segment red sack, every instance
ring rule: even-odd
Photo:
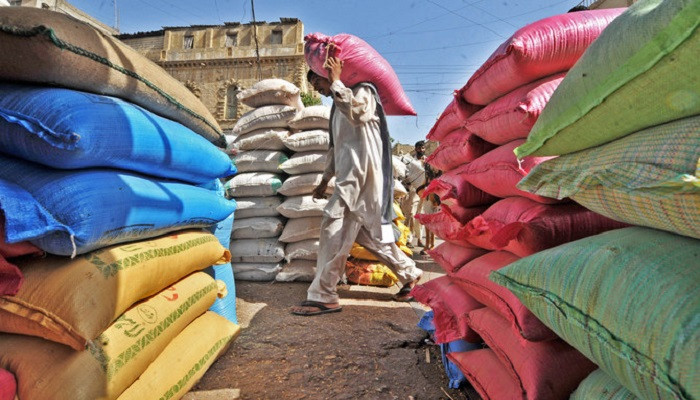
[[[323,66],[327,58],[327,47],[329,43],[333,43],[338,47],[333,55],[342,60],[344,64],[340,79],[348,88],[362,82],[370,82],[376,86],[379,95],[386,115],[417,115],[404,91],[396,74],[388,62],[370,45],[358,37],[348,34],[340,34],[330,37],[320,33],[312,33],[305,36],[305,42],[304,52],[307,63],[314,72],[324,77],[328,76],[327,72]]]
[[[462,238],[462,232],[465,227],[446,207],[442,206],[439,212],[430,214],[418,214],[414,216],[419,222],[438,237],[448,242],[465,247],[476,247]],[[474,209],[474,217],[481,214],[485,208]]]
[[[43,254],[43,251],[29,242],[25,241],[11,244],[6,242],[5,227],[5,220],[4,215],[0,211],[0,256],[7,258],[16,257],[29,254],[36,255]]]
[[[410,293],[417,301],[430,307],[434,312],[434,321],[435,328],[434,341],[439,344],[461,339],[471,343],[478,343],[482,341],[469,327],[466,320],[468,313],[483,306],[466,293],[447,276],[444,276],[431,280],[424,284],[415,286]]]
[[[456,129],[460,128],[468,117],[481,108],[480,106],[475,106],[467,103],[459,96],[455,94],[454,98],[448,105],[426,136],[427,139],[433,141],[442,141],[445,136]]]
[[[505,250],[519,256],[524,257],[549,248],[614,229],[622,228],[629,225],[608,218],[587,209],[575,203],[552,205],[544,205],[522,197],[511,197],[498,201],[481,215],[474,218],[466,225],[459,237],[477,246],[492,250]]]
[[[486,307],[469,313],[469,323],[472,328],[477,331],[503,364],[511,377],[515,379],[523,394],[517,398],[529,400],[552,400],[567,399],[583,379],[598,367],[578,351],[560,339],[542,342],[533,342],[523,341],[509,329],[508,322],[492,310]]]
[[[468,103],[486,105],[505,94],[519,87],[536,80],[559,72],[568,71],[611,21],[623,12],[626,8],[601,9],[557,15],[540,20],[521,28],[495,50],[489,58],[471,77],[459,93]]]
[[[469,164],[465,164],[456,169],[451,170],[432,180],[425,190],[423,196],[426,196],[431,193],[435,193],[440,199],[442,204],[446,204],[450,208],[454,203],[466,208],[494,203],[497,198],[477,188],[472,184],[468,182],[463,174]]]
[[[431,155],[426,158],[426,162],[435,168],[442,171],[449,171],[461,165],[474,160],[496,147],[488,143],[478,136],[469,132],[462,128],[459,128],[452,131],[441,141],[439,145]]]
[[[526,141],[523,139],[519,139],[493,149],[460,169],[461,178],[472,184],[477,188],[495,197],[502,198],[517,196],[525,197],[544,204],[551,204],[560,203],[563,201],[534,194],[518,189],[515,185],[533,168],[541,163],[554,157],[526,157],[519,163],[512,150]]]
[[[0,368],[0,400],[14,400],[16,396],[17,386],[15,377],[12,373],[4,369]]]
[[[558,73],[517,88],[492,102],[466,120],[464,126],[466,130],[475,134],[490,143],[498,145],[502,145],[517,139],[525,139],[556,88],[564,77],[566,73]]]
[[[0,296],[5,295],[13,296],[19,291],[24,279],[23,275],[17,266],[8,262],[1,254],[0,256]]]
[[[441,266],[446,272],[451,274],[454,273],[464,265],[476,258],[481,256],[487,253],[487,250],[476,247],[465,247],[448,242],[444,242],[432,249],[427,250],[427,252],[437,264]]]
[[[458,204],[454,204],[448,205],[443,203],[440,207],[450,214],[455,219],[462,225],[464,225],[472,219],[477,216],[483,213],[489,206],[468,207],[470,208],[463,207]]]
[[[496,312],[508,321],[512,333],[530,341],[539,341],[555,339],[557,335],[546,326],[529,310],[523,304],[514,294],[504,287],[493,282],[488,278],[491,271],[498,270],[521,258],[505,251],[494,251],[472,260],[461,268],[450,273],[450,278],[478,301]]]
[[[447,354],[448,359],[457,365],[471,385],[479,393],[481,400],[511,400],[522,399],[522,390],[508,372],[506,368],[497,357],[493,350],[486,348],[465,352],[453,352]]]

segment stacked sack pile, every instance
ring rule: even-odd
[[[560,156],[536,166],[518,186],[535,194],[560,198],[567,197],[588,208],[613,219],[636,225],[580,240],[529,256],[491,274],[491,279],[509,289],[542,323],[600,367],[573,392],[571,399],[700,399],[700,331],[698,327],[700,312],[700,136],[700,81],[696,66],[700,47],[700,6],[696,0],[641,0],[612,22],[575,65],[557,89],[524,144],[515,149],[518,156]]]
[[[283,184],[278,192],[287,197],[277,209],[280,213],[289,219],[279,240],[286,243],[285,256],[286,262],[276,277],[276,281],[312,281],[315,275],[323,211],[328,201],[324,199],[313,199],[311,193],[320,182],[325,169],[330,145],[329,130],[330,107],[322,105],[315,105],[304,108],[288,123],[293,132],[284,141],[285,146],[294,154],[279,167],[290,176]],[[333,184],[329,184],[329,191],[332,191]]]
[[[287,176],[279,167],[289,159],[284,142],[290,135],[289,123],[303,107],[299,89],[294,85],[282,79],[266,79],[239,93],[237,99],[253,109],[241,116],[233,128],[232,135],[233,159],[239,173],[225,184],[227,197],[237,199],[236,223],[233,228],[231,247],[235,279],[260,281],[274,280],[281,268],[284,257],[284,244],[280,239],[286,220],[277,210],[283,199],[277,194]]]
[[[429,253],[449,274],[413,289],[416,298],[434,309],[435,340],[441,344],[463,339],[472,344],[483,341],[489,348],[448,354],[448,359],[456,364],[484,399],[518,398],[529,399],[565,399],[596,366],[546,327],[509,291],[487,279],[491,271],[498,270],[522,258],[555,246],[626,225],[564,199],[560,200],[519,190],[516,185],[530,170],[552,157],[527,157],[518,161],[512,150],[522,144],[550,98],[568,71],[611,21],[622,13],[622,8],[564,14],[540,20],[521,29],[499,47],[458,93],[427,138],[440,141],[440,146],[427,162],[446,172],[425,191],[438,194],[443,203],[441,213],[417,217],[446,242]]]
[[[229,261],[228,238],[220,240],[212,232],[224,230],[223,222],[231,222],[236,203],[225,199],[218,179],[234,173],[228,157],[209,141],[221,144],[223,138],[215,121],[198,99],[166,72],[116,40],[64,14],[33,8],[6,8],[0,17],[0,51],[17,56],[0,59],[0,208],[3,214],[0,242],[0,374],[3,388],[16,387],[17,397],[26,399],[182,398],[239,333],[234,310],[228,307],[229,319],[208,310],[227,292],[226,283],[214,279]],[[5,387],[9,370],[17,381]],[[228,290],[235,306],[233,280]],[[213,265],[208,274],[202,271]]]

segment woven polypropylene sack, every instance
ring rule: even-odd
[[[442,206],[439,212],[431,214],[417,214],[414,218],[418,221],[438,237],[446,241],[462,247],[476,247],[460,236],[464,226],[446,207]],[[475,217],[481,214],[486,209],[486,207],[472,209]]]
[[[232,264],[236,280],[251,281],[273,281],[278,273],[282,268],[282,263],[277,262],[271,263],[260,263],[255,262],[251,263],[236,263]]]
[[[326,199],[315,199],[310,195],[288,197],[277,209],[278,212],[285,217],[290,218],[317,217],[323,216],[323,211],[328,202]]]
[[[540,204],[524,197],[510,197],[499,201],[488,208],[483,214],[472,219],[457,236],[475,245],[490,250],[505,250],[522,257],[565,243],[613,229],[623,228],[629,225],[605,217],[574,203],[551,205]]]
[[[276,173],[280,172],[280,165],[289,159],[286,153],[280,151],[260,150],[252,150],[250,151],[240,151],[236,156],[232,156],[231,158],[239,173],[254,172],[267,172]]]
[[[344,64],[340,79],[346,86],[351,87],[362,82],[372,82],[377,88],[382,104],[387,115],[417,115],[402,87],[396,74],[388,62],[370,45],[358,37],[348,34],[338,34],[330,37],[320,33],[311,33],[304,37],[305,42],[304,53],[307,63],[314,72],[324,77],[328,77],[328,71],[323,67],[328,55],[327,46],[333,44],[337,47],[331,56],[338,57]]]
[[[506,368],[509,374],[515,379],[524,392],[522,398],[528,400],[550,400],[565,399],[587,375],[597,368],[595,364],[590,361],[582,354],[561,339],[538,342],[522,341],[518,335],[513,335],[506,320],[488,307],[469,312],[468,320],[470,327],[480,335],[488,347],[493,350]]]
[[[203,270],[208,274],[214,278],[219,286],[219,294],[215,302],[209,309],[226,318],[233,323],[238,323],[236,309],[236,290],[232,267],[230,261],[223,264],[213,265]],[[234,218],[233,214],[226,219],[211,227],[210,230],[217,238],[222,246],[227,249],[230,247],[231,235]],[[222,184],[219,191],[223,197],[223,185]]]
[[[509,289],[541,320],[561,337],[597,364],[604,371],[637,396],[647,399],[697,399],[700,395],[700,371],[697,367],[697,345],[700,341],[700,332],[697,325],[700,312],[700,277],[698,273],[700,240],[647,228],[631,227],[609,232],[560,246],[520,260],[490,275],[491,279]]]
[[[432,141],[440,141],[451,132],[463,126],[466,119],[480,109],[481,107],[466,103],[459,95],[455,94],[454,98],[447,106],[426,136],[426,138]]]
[[[268,196],[266,197],[245,197],[237,199],[237,207],[235,214],[236,219],[259,217],[272,217],[281,215],[276,209],[282,202],[282,196]]]
[[[17,393],[17,384],[16,379],[12,373],[4,369],[0,369],[0,400],[15,400]]]
[[[307,195],[312,194],[313,190],[321,183],[323,175],[324,174],[316,172],[317,173],[311,173],[289,176],[282,184],[278,191],[279,194],[290,197],[294,196]],[[335,185],[335,176],[328,183],[326,193],[332,193]]]
[[[306,174],[317,172],[324,172],[326,167],[327,153],[326,151],[312,151],[308,152],[296,153],[286,161],[280,165],[280,169],[284,171],[285,173],[293,175]]]
[[[562,156],[535,167],[518,185],[521,189],[546,196],[570,197],[580,204],[607,217],[632,224],[661,229],[700,239],[700,171],[698,161],[700,157],[700,115],[678,120],[643,130],[595,148]]]
[[[570,400],[638,400],[639,398],[635,396],[616,381],[600,369],[597,369],[581,382],[575,391],[570,395]]]
[[[597,9],[593,10],[557,15],[534,22],[520,29],[498,47],[478,70],[472,76],[460,91],[460,95],[469,103],[485,105],[518,87],[556,73],[569,70],[612,20],[622,13],[625,9]]]
[[[289,243],[301,241],[301,240],[316,239],[320,238],[321,225],[322,217],[305,217],[299,218],[289,219],[279,239],[282,242]]]
[[[417,285],[411,290],[411,294],[418,301],[430,307],[434,312],[435,333],[434,337],[435,343],[445,343],[459,339],[463,339],[473,343],[481,342],[480,337],[467,325],[467,316],[469,312],[484,306],[471,297],[447,276],[442,276],[423,284]]]
[[[471,163],[464,164],[457,168],[446,172],[437,178],[433,179],[424,191],[423,196],[433,193],[440,197],[441,203],[449,207],[456,205],[467,208],[491,204],[499,199],[495,196],[489,194],[470,183],[466,178],[464,172],[469,168]]]
[[[289,262],[294,259],[315,260],[317,259],[320,246],[320,241],[317,239],[306,239],[308,240],[297,241],[299,242],[290,243],[285,246],[285,260]]]
[[[283,79],[275,78],[261,80],[251,87],[236,94],[236,98],[244,104],[252,108],[257,108],[270,105],[286,105],[294,107],[300,110],[304,108],[300,94],[300,89],[293,84]]]
[[[529,311],[516,296],[507,289],[489,280],[489,274],[493,271],[503,268],[521,258],[505,251],[493,251],[474,259],[462,266],[459,270],[451,272],[449,275],[457,284],[478,301],[496,312],[508,321],[510,334],[517,335],[529,341],[540,341],[553,339],[557,336]]]
[[[11,241],[30,239],[33,244],[49,253],[67,256],[86,253],[92,250],[110,245],[154,237],[179,229],[210,226],[228,217],[235,209],[235,201],[224,199],[215,190],[173,181],[157,179],[121,170],[105,169],[57,170],[20,160],[0,155],[0,180],[8,181],[24,189],[25,200],[20,200],[5,187],[0,195],[3,200],[0,206],[5,211],[7,239]],[[39,205],[30,212],[41,211],[37,214],[30,214],[28,201]],[[43,225],[47,213],[54,218],[50,225]],[[30,230],[26,224],[33,224],[36,230]]]
[[[25,399],[115,399],[131,384],[136,380],[183,329],[212,305],[217,295],[217,285],[211,277],[202,272],[198,272],[162,289],[155,295],[135,305],[126,311],[95,338],[93,346],[76,350],[64,345],[25,335],[0,334],[0,368],[10,369],[18,378],[18,395]]]
[[[501,145],[516,139],[527,138],[528,134],[555,90],[566,74],[561,73],[543,78],[515,89],[490,103],[467,119],[464,124],[464,129],[475,134],[490,143]]]
[[[175,235],[110,247],[73,259],[51,256],[22,261],[21,266],[25,280],[17,295],[0,297],[0,309],[14,316],[15,325],[6,321],[0,324],[0,331],[38,336],[70,346],[77,350],[82,349],[126,309],[139,300],[154,294],[191,273],[213,265],[223,264],[231,259],[227,249],[222,247],[215,236],[196,231],[180,231]],[[120,288],[119,282],[130,281],[128,288]],[[45,317],[37,319],[38,314]]]
[[[273,196],[277,194],[277,190],[282,186],[282,179],[280,175],[266,172],[252,172],[248,173],[243,173],[235,176],[225,184],[226,192],[227,196],[232,198],[236,197],[260,197]]]
[[[235,263],[278,263],[284,259],[284,243],[279,242],[277,238],[268,238],[266,239],[244,239],[231,241],[230,249],[231,255],[231,261],[235,268]]]
[[[237,240],[240,239],[248,239],[269,238],[278,237],[281,233],[284,227],[284,219],[280,217],[255,217],[251,218],[237,219],[232,230],[231,239]]]
[[[204,375],[212,364],[222,355],[226,352],[230,344],[240,334],[240,327],[216,314],[208,311],[195,320],[182,331],[163,351],[143,373],[118,399],[123,400],[139,400],[144,398],[179,399],[189,392]]]
[[[226,146],[219,125],[203,103],[181,83],[160,67],[117,39],[89,25],[64,13],[29,7],[4,8],[0,21],[0,53],[13,54],[17,57],[4,57],[0,62],[1,79],[7,81],[23,81],[54,85],[119,97],[143,107],[157,114],[179,122],[221,147]]]
[[[232,132],[235,135],[242,135],[257,130],[273,128],[287,128],[289,122],[296,114],[298,110],[294,107],[283,105],[271,105],[254,109],[242,115],[233,127]]]
[[[327,125],[324,129],[319,129],[307,130],[295,133],[289,136],[283,140],[285,146],[290,150],[296,152],[321,151],[328,151],[330,144],[330,139]]]
[[[453,273],[472,260],[487,253],[487,250],[476,247],[467,247],[448,242],[444,242],[431,249],[427,250],[428,253],[434,261],[448,273]]]
[[[289,130],[285,128],[261,128],[247,133],[236,136],[231,146],[239,150],[285,150],[286,147],[284,141],[290,134]],[[233,136],[227,135],[227,137],[235,137]]]
[[[237,171],[222,151],[202,137],[183,125],[157,115],[136,105],[117,98],[60,88],[10,84],[0,84],[0,129],[6,134],[0,135],[0,151],[14,156],[59,169],[72,169],[102,167],[130,170],[154,176],[182,180],[192,183],[201,183],[232,175]]]
[[[312,282],[316,274],[316,261],[312,260],[306,260],[298,259],[296,260],[292,260],[282,266],[282,268],[276,276],[274,280],[281,282],[289,282],[293,281],[306,282]]]
[[[464,180],[478,189],[494,197],[503,198],[515,196],[525,197],[543,204],[550,204],[561,203],[559,199],[536,195],[516,188],[517,183],[535,166],[552,158],[550,157],[528,157],[519,161],[513,153],[513,149],[525,141],[522,139],[518,139],[492,150],[468,164],[453,172],[453,174],[458,174],[459,179]]]
[[[447,355],[448,359],[455,363],[465,376],[474,389],[478,392],[481,400],[523,399],[522,394],[522,390],[514,378],[508,373],[506,368],[498,358],[493,350],[486,348],[465,352],[454,352]]]
[[[357,284],[384,287],[390,287],[397,283],[399,280],[390,268],[385,265],[375,261],[360,260],[355,258],[346,259],[345,274],[349,282]]]
[[[439,170],[444,171],[449,171],[458,167],[461,165],[474,160],[481,156],[495,147],[495,146],[485,141],[476,135],[469,132],[462,128],[459,128],[447,134],[433,153],[426,158],[426,163]]]
[[[519,158],[529,155],[561,155],[600,145],[645,128],[689,116],[700,114],[700,81],[696,72],[697,56],[700,52],[700,35],[697,30],[699,6],[695,0],[641,0],[632,5],[601,34],[561,83],[530,133],[527,142],[515,150]]]
[[[312,106],[306,107],[298,112],[289,122],[290,128],[297,130],[302,130],[329,129],[330,107],[325,105],[316,105]]]

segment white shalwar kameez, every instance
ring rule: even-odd
[[[337,303],[339,299],[336,288],[345,268],[347,258],[354,242],[363,246],[394,271],[402,284],[416,280],[422,273],[411,258],[404,254],[382,228],[382,210],[383,184],[382,157],[383,149],[376,101],[371,89],[361,84],[352,89],[348,88],[337,79],[331,86],[336,109],[331,120],[334,147],[329,150],[328,164],[323,178],[329,178],[335,173],[336,182],[334,192],[325,209],[322,223],[316,275],[307,292],[307,300],[325,303]]]

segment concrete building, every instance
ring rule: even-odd
[[[301,88],[302,92],[312,91],[305,79],[307,68],[303,53],[304,26],[297,18],[281,18],[279,22],[259,22],[255,24],[227,23],[223,25],[196,25],[181,27],[165,27],[161,30],[118,35],[121,40],[162,67],[169,73],[188,87],[208,108],[225,131],[231,129],[239,117],[249,109],[236,101],[236,93],[250,87],[261,79],[274,78],[284,79]]]
[[[89,24],[103,32],[110,35],[118,35],[118,30],[101,22],[75,7],[65,0],[0,0],[0,6],[15,6],[41,8],[64,13]]]

